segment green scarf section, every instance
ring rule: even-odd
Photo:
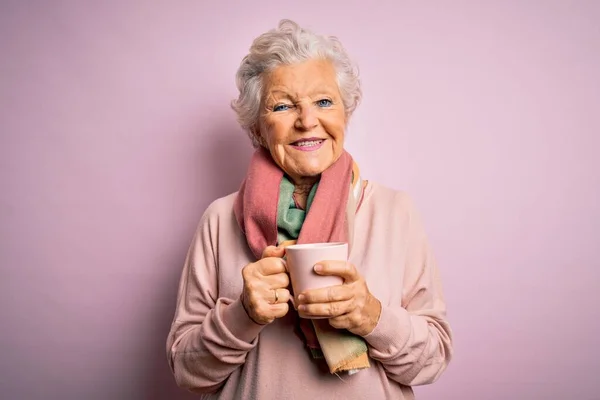
[[[290,181],[288,177],[284,175],[280,184],[280,191],[278,203],[277,221],[278,231],[278,244],[288,240],[297,240],[301,229],[307,214],[314,199],[318,186],[318,182],[312,187],[309,193],[305,210],[297,208],[293,198],[294,188],[294,184]]]
[[[345,370],[351,374],[366,366],[370,366],[366,357],[365,361],[358,361],[358,368],[348,369],[347,365],[357,358],[366,354],[368,350],[366,344],[363,339],[345,330],[339,330],[332,328],[326,320],[318,320],[311,323],[321,348],[309,348],[312,357],[316,359],[326,358],[330,371],[334,365],[336,370],[342,366],[346,366]],[[318,186],[318,181],[311,189],[307,199],[306,210],[297,208],[293,196],[295,186],[285,174],[281,181],[277,212],[278,244],[290,240],[297,240],[308,212],[313,202]]]

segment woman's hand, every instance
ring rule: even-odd
[[[287,288],[289,284],[289,279],[286,269],[285,263],[282,258],[285,251],[283,247],[268,246],[264,251],[260,260],[254,263],[248,264],[243,268],[242,273],[244,283],[241,297],[244,308],[249,316],[255,323],[263,325],[273,322],[276,318],[280,318],[286,315],[289,309],[288,302],[290,298],[290,294]]]
[[[359,336],[365,336],[373,331],[378,322],[381,311],[381,303],[370,293],[365,281],[360,275],[353,264],[342,261],[325,261],[315,265],[315,272],[321,275],[334,275],[342,277],[344,281],[343,285],[332,286],[320,289],[315,289],[301,293],[298,297],[299,302],[298,309],[304,317],[327,317],[332,327],[339,329],[346,329]]]

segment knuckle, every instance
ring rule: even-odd
[[[266,317],[268,314],[268,308],[263,304],[257,304],[255,308],[255,313],[262,317]]]
[[[333,318],[329,320],[329,324],[333,327],[337,329],[341,329],[346,327],[345,326],[340,318]]]
[[[246,282],[246,288],[251,295],[257,291],[258,283],[256,280],[252,279],[248,279]]]
[[[260,272],[261,275],[264,275],[264,273],[268,268],[270,264],[271,264],[273,259],[269,257],[268,258],[264,258],[258,261],[257,264],[257,271]]]
[[[337,303],[331,303],[329,306],[329,313],[332,315],[336,316],[340,314],[340,305]]]
[[[248,302],[251,307],[256,310],[257,306],[258,306],[259,302],[256,295],[252,292],[248,294]]]
[[[286,275],[282,272],[280,272],[275,275],[275,281],[274,283],[281,288],[283,288],[287,286],[285,283],[285,279]]]
[[[261,274],[266,275],[273,275],[278,274],[284,271],[284,267],[283,269],[281,259],[269,257],[261,261]]]
[[[349,293],[352,297],[356,297],[359,292],[360,294],[360,290],[359,288],[356,284],[356,282],[351,282],[353,283],[350,283],[346,286]]]
[[[244,280],[249,280],[247,279],[251,276],[252,264],[249,264],[242,268],[242,276]]]
[[[271,245],[272,246],[267,246],[264,250],[262,254],[262,256],[263,258],[267,257],[271,254],[272,254],[275,247]]]
[[[274,267],[277,269],[278,273],[282,273],[283,274],[286,272],[285,263],[283,259],[279,258],[273,258],[274,263]]]
[[[348,313],[351,315],[357,314],[356,313],[358,307],[356,303],[352,301],[350,301],[347,306]]]
[[[344,294],[346,299],[351,299],[355,297],[354,290],[353,286],[350,284],[346,285],[343,285],[343,289],[345,292]]]
[[[336,296],[335,291],[333,287],[329,287],[327,290],[326,294],[327,300],[328,302],[332,302],[336,300]]]
[[[355,327],[360,326],[361,322],[361,320],[359,316],[355,313],[354,313],[350,315],[349,321],[351,325],[351,326]]]
[[[269,246],[263,251],[261,259],[262,257],[262,259],[275,257],[276,258],[282,255],[284,251],[283,248],[273,246]]]
[[[290,296],[290,294],[288,290],[284,288],[280,288],[282,289],[278,289],[278,294],[280,299],[286,302],[289,300]]]

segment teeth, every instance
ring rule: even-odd
[[[320,143],[321,141],[322,140],[317,140],[315,141],[309,141],[299,142],[298,141],[297,146],[302,147],[311,147],[316,145]]]

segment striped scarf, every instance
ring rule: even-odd
[[[362,184],[358,168],[349,153],[344,151],[338,160],[321,174],[319,182],[311,189],[307,203],[306,211],[296,207],[292,197],[294,186],[273,161],[267,150],[260,148],[255,153],[251,161],[246,178],[242,184],[234,205],[234,210],[239,226],[245,234],[247,243],[258,260],[267,246],[280,244],[284,246],[295,243],[347,242],[351,253],[354,216],[362,194]],[[313,320],[298,318],[306,344],[314,358],[324,358],[331,373],[347,372],[352,373],[370,366],[365,341],[360,337],[345,330],[339,330],[331,327],[326,319]]]

